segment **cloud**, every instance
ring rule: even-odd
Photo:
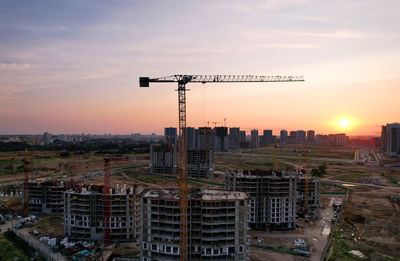
[[[275,32],[289,35],[308,36],[312,37],[331,38],[337,38],[350,39],[363,38],[367,38],[370,37],[366,34],[362,32],[349,30],[341,30],[332,32],[322,33],[306,32],[286,31],[282,30],[278,30]]]
[[[0,63],[0,70],[21,70],[31,68],[32,66],[31,64],[23,63]]]

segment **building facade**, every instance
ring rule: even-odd
[[[382,126],[381,137],[381,148],[383,152],[387,155],[391,157],[399,157],[400,155],[400,123],[394,123],[390,124],[385,125],[387,126]]]
[[[241,148],[240,147],[240,128],[238,127],[231,127],[233,128],[229,128],[229,142],[228,147],[233,150]]]
[[[254,129],[255,130],[251,130],[251,147],[254,148],[259,148],[260,146],[259,139],[258,130]]]
[[[72,239],[79,240],[90,240],[95,241],[102,240],[104,235],[104,203],[103,186],[97,185],[81,187],[68,190],[64,194],[64,234]],[[110,200],[111,210],[109,219],[110,229],[110,241],[116,242],[131,241],[137,238],[139,232],[138,227],[140,211],[139,212],[140,202],[139,200],[142,187],[136,187],[118,186],[110,189]]]
[[[68,181],[50,180],[44,181],[35,181],[29,183],[29,212],[33,214],[39,215],[44,214],[49,214],[62,215],[63,211],[64,201],[63,195],[68,185]],[[25,195],[25,190],[23,188],[22,192],[24,201]]]
[[[280,133],[280,144],[288,144],[288,134],[287,130],[281,130]]]
[[[175,145],[176,146],[178,142],[178,139],[177,128],[173,127],[166,127],[164,130],[164,138],[166,143],[171,145]]]
[[[248,221],[251,228],[262,230],[269,229],[271,230],[294,229],[296,225],[297,187],[297,172],[292,171],[252,170],[248,170],[241,172],[226,172],[226,189],[232,191],[241,191],[249,194],[249,212]]]
[[[167,144],[150,144],[150,172],[153,174],[177,174],[177,148],[175,145]]]
[[[247,251],[247,235],[248,231],[247,220],[247,194],[242,192],[234,192],[215,190],[200,190],[198,189],[189,191],[188,224],[188,256],[189,260],[224,260],[231,261],[248,260]],[[141,199],[140,250],[140,257],[142,261],[168,260],[180,260],[180,222],[179,195],[177,190],[172,189],[168,190],[151,190],[145,193]]]

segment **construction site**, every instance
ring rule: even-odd
[[[148,261],[159,260],[313,260],[352,260],[352,249],[378,259],[385,255],[396,258],[400,255],[397,239],[399,188],[393,181],[399,174],[394,167],[389,171],[378,163],[360,165],[354,160],[355,148],[328,148],[313,146],[300,148],[296,145],[266,147],[225,151],[225,125],[222,132],[219,153],[207,147],[208,127],[202,129],[203,136],[193,143],[208,151],[189,149],[186,143],[186,111],[185,84],[191,82],[242,82],[295,81],[303,78],[273,78],[246,76],[220,76],[176,75],[171,78],[141,79],[141,85],[148,88],[149,82],[178,82],[179,127],[178,144],[148,144],[151,153],[107,155],[100,151],[82,152],[65,157],[65,153],[43,152],[1,154],[1,169],[13,175],[0,175],[0,181],[4,183],[1,200],[5,215],[11,219],[3,228],[12,228],[19,237],[35,246],[39,254],[78,260],[111,260],[111,257],[134,258]],[[357,203],[361,201],[365,208],[359,209]],[[38,213],[39,221],[30,214]],[[383,218],[382,213],[391,214]],[[19,221],[13,225],[13,218]]]
[[[100,185],[87,185],[83,186],[77,186],[64,192],[63,196],[64,214],[64,235],[72,239],[81,240],[98,241],[103,239],[108,232],[108,240],[115,242],[133,241],[137,237],[139,206],[139,195],[142,191],[141,187],[126,186],[126,185],[110,188],[109,198],[110,210],[107,222],[104,215],[106,198],[103,192],[104,187]],[[108,227],[104,224],[108,222]]]
[[[62,180],[45,180],[41,181],[35,180],[34,181],[30,181],[28,186],[29,188],[28,194],[29,204],[29,213],[37,215],[47,215],[51,214],[58,215],[62,215],[64,212],[64,192],[70,187],[76,183],[74,181]],[[26,191],[24,188],[23,193],[23,200],[22,204],[25,205],[25,195]],[[23,185],[25,188],[25,181]]]
[[[286,229],[294,229],[296,225],[297,179],[298,173],[291,171],[276,171],[248,170],[241,173],[235,172],[226,172],[226,186],[227,190],[236,191],[242,191],[249,194],[249,224],[251,228],[264,230],[267,229],[273,230]]]
[[[178,172],[177,160],[178,152],[175,145],[169,144],[151,144],[150,149],[150,156],[151,160],[150,165],[150,172],[154,174],[177,174]],[[187,160],[186,164],[187,168],[187,173],[189,177],[208,178],[213,177],[214,173],[214,150],[192,149],[187,149]]]
[[[233,192],[217,190],[198,189],[189,191],[188,222],[189,245],[188,260],[248,260],[247,251],[247,235],[248,231],[247,220],[247,194],[243,192]],[[145,193],[141,200],[141,232],[140,234],[141,260],[145,261],[156,260],[180,260],[181,250],[180,246],[179,193],[175,188],[174,190],[151,190]]]

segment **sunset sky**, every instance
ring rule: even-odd
[[[225,117],[229,126],[239,126],[243,129],[273,129],[275,135],[281,130],[315,129],[317,133],[330,133],[345,132],[351,135],[378,135],[382,123],[400,122],[400,0],[346,0],[330,1],[316,0],[227,1],[210,0],[198,1],[56,0],[3,0],[0,4],[0,134],[50,133],[162,133],[164,127],[178,125],[176,84],[156,84],[146,88],[139,88],[138,81],[139,76],[161,77],[176,74],[244,74],[267,75],[303,75],[306,81],[301,83],[223,84],[190,84],[187,96],[188,126],[205,126],[207,121],[223,123]],[[338,123],[347,119],[351,124],[344,128]]]

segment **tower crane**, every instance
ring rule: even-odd
[[[150,83],[178,83],[178,101],[179,129],[178,160],[179,173],[178,182],[179,197],[180,219],[180,260],[184,261],[188,260],[189,253],[188,244],[188,190],[187,167],[186,121],[186,84],[191,83],[239,83],[262,82],[300,82],[305,80],[302,76],[267,76],[245,75],[172,75],[170,76],[162,77],[158,78],[140,77],[139,80],[140,87],[149,87]]]
[[[213,125],[214,123],[214,128],[216,128],[216,125],[220,123],[218,122],[212,122]]]

